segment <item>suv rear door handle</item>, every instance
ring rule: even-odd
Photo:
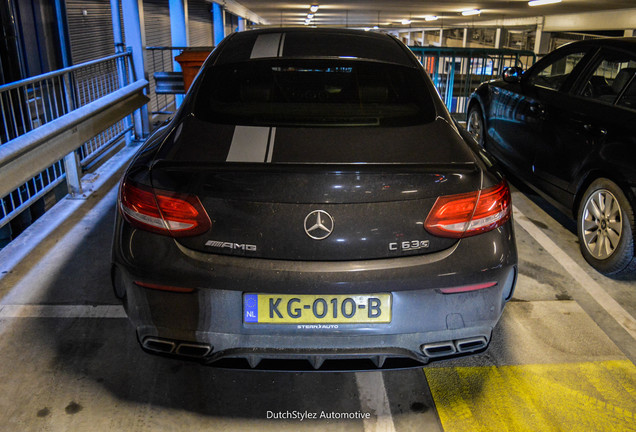
[[[607,134],[607,130],[604,128],[599,127],[595,127],[591,124],[587,123],[589,124],[584,124],[583,127],[586,131],[592,133],[596,133],[603,136]]]
[[[530,112],[536,115],[537,116],[543,116],[545,113],[545,109],[543,105],[539,103],[532,103],[529,108]]]

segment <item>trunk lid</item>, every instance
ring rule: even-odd
[[[176,239],[185,247],[204,252],[272,259],[299,260],[357,260],[396,257],[434,252],[451,247],[457,240],[432,236],[424,228],[424,222],[437,197],[477,190],[481,187],[482,173],[471,152],[455,130],[443,121],[402,128],[352,127],[342,128],[255,128],[241,131],[241,126],[215,125],[195,120],[199,127],[181,127],[160,151],[151,171],[152,186],[158,189],[194,194],[199,197],[212,222],[212,227],[206,234]]]

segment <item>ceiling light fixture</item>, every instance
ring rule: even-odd
[[[466,16],[479,15],[481,12],[482,11],[477,9],[473,9],[471,10],[465,10],[460,13],[464,16]]]
[[[424,17],[425,21],[434,21],[439,19],[439,17],[437,16],[426,16]]]
[[[316,13],[319,8],[319,5],[315,4],[314,4],[310,6],[310,9],[311,13]]]
[[[411,24],[411,20],[409,19],[403,19],[401,22],[402,25],[407,25]]]
[[[308,15],[307,13],[307,19],[311,20],[312,19],[314,18],[314,14],[313,13],[309,13]]]
[[[563,0],[532,0],[528,2],[529,7],[530,6],[537,6],[550,4],[559,3]]]

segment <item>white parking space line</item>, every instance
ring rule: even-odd
[[[0,305],[0,318],[126,318],[127,316],[123,307],[119,305],[100,305],[96,306],[86,305]]]
[[[395,432],[395,428],[385,387],[382,372],[359,372],[355,373],[356,382],[360,399],[361,411],[364,413],[370,413],[372,417],[368,419],[363,419],[365,432]]]
[[[559,247],[539,228],[520,211],[517,207],[513,206],[515,217],[515,221],[543,247],[548,253],[552,255],[561,266],[593,297],[595,301],[609,313],[635,340],[636,338],[636,320],[594,280],[586,273],[587,272]]]

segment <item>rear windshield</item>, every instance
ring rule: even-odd
[[[195,114],[198,118],[217,123],[252,125],[326,125],[367,126],[374,125],[399,126],[421,124],[433,121],[436,116],[432,98],[425,84],[422,72],[414,68],[391,64],[350,60],[288,60],[275,59],[221,65],[207,69],[195,100]]]

